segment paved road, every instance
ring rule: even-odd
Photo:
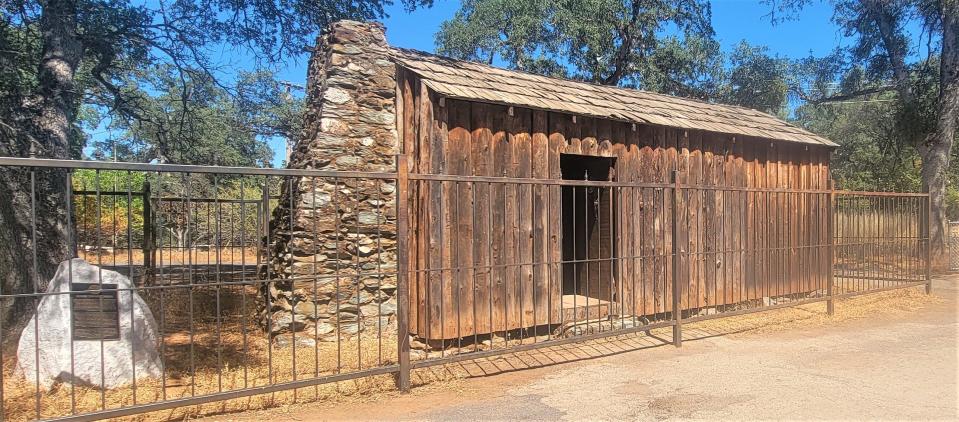
[[[681,349],[659,346],[520,371],[511,371],[462,381],[457,391],[424,389],[405,396],[391,396],[375,403],[354,403],[329,407],[307,405],[276,417],[303,420],[401,419],[450,421],[475,420],[671,420],[710,419],[957,420],[957,334],[956,299],[959,276],[936,283],[935,294],[945,299],[914,313],[891,313],[885,317],[843,322],[839,324],[755,334],[713,336],[685,343]]]

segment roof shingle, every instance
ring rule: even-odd
[[[392,53],[398,63],[419,76],[429,88],[444,96],[460,99],[528,107],[638,123],[648,123],[697,130],[705,130],[740,135],[755,136],[800,143],[837,146],[834,142],[800,128],[768,114],[742,107],[710,103],[650,92],[547,77],[493,67],[478,63],[452,59],[414,50],[393,48]]]

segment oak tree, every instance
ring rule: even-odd
[[[183,87],[203,78],[229,90],[223,63],[217,62],[223,50],[240,49],[259,67],[302,56],[320,29],[336,19],[374,19],[384,16],[389,0],[328,0],[324,1],[236,0],[163,0],[139,3],[127,0],[12,0],[0,2],[0,156],[78,158],[85,141],[78,124],[86,105],[108,111],[116,120],[143,123],[145,128],[164,128],[164,117],[150,111],[153,102],[140,86],[153,66],[167,66]],[[0,174],[0,264],[0,288],[4,294],[27,293],[43,288],[59,262],[72,255],[66,203],[67,172],[57,170],[29,171],[5,168]],[[0,317],[7,326],[24,319],[30,299],[17,300],[2,304]],[[407,8],[428,4],[431,0],[401,0]],[[167,145],[159,144],[156,159],[170,159],[161,152]]]
[[[806,100],[820,104],[893,94],[894,141],[915,148],[921,158],[921,181],[931,198],[931,218],[929,234],[935,265],[941,266],[947,250],[947,186],[959,119],[959,0],[842,0],[833,2],[835,8],[833,19],[854,42],[849,46],[828,57],[814,61],[821,80],[846,81],[836,90],[821,89],[801,94]],[[779,3],[775,11],[786,13],[775,19],[790,17],[796,11],[809,4],[812,0],[794,0]],[[910,22],[918,22],[927,38],[922,42],[909,35],[907,28]],[[849,72],[857,72],[858,78],[848,79]]]

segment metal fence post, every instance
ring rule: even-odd
[[[926,205],[927,211],[925,214],[926,224],[924,224],[925,230],[924,236],[925,238],[925,247],[924,253],[925,257],[924,278],[926,282],[925,289],[926,294],[932,294],[932,279],[931,275],[932,271],[932,266],[931,231],[933,223],[931,190],[927,188]]]
[[[835,308],[834,291],[834,277],[835,255],[835,215],[836,211],[835,196],[835,182],[831,179],[827,181],[829,192],[827,220],[828,246],[828,258],[829,262],[827,272],[827,315],[834,315]]]
[[[269,182],[270,178],[268,175],[264,181],[261,192],[260,204],[259,227],[263,241],[261,245],[263,249],[262,252],[266,263],[270,262],[270,247],[269,243],[270,237],[270,189]]]
[[[680,348],[682,344],[682,321],[681,298],[681,287],[680,283],[682,279],[680,272],[684,261],[681,256],[682,250],[679,239],[680,225],[678,220],[679,216],[680,183],[678,176],[678,171],[674,170],[671,175],[673,187],[672,214],[672,255],[673,259],[672,286],[672,309],[674,322],[673,329],[673,345]]]
[[[399,154],[396,161],[396,191],[397,251],[397,289],[396,294],[397,308],[396,312],[397,322],[397,340],[399,371],[396,380],[397,388],[403,392],[409,392],[411,367],[410,361],[409,320],[409,252],[408,245],[409,241],[408,184],[408,172],[407,155]]]
[[[152,276],[155,269],[154,256],[153,257],[154,241],[151,196],[151,186],[149,181],[144,181],[142,189],[143,213],[143,261],[144,269],[148,277]]]
[[[69,257],[72,258],[78,257],[79,248],[78,247],[78,235],[77,231],[79,224],[76,220],[75,210],[75,193],[73,185],[73,170],[68,170],[66,176],[66,212],[67,234],[69,246]],[[132,244],[128,246],[132,249]]]

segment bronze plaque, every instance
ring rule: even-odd
[[[72,326],[73,340],[119,340],[119,320],[117,284],[71,283],[72,296],[71,300],[72,314]]]

